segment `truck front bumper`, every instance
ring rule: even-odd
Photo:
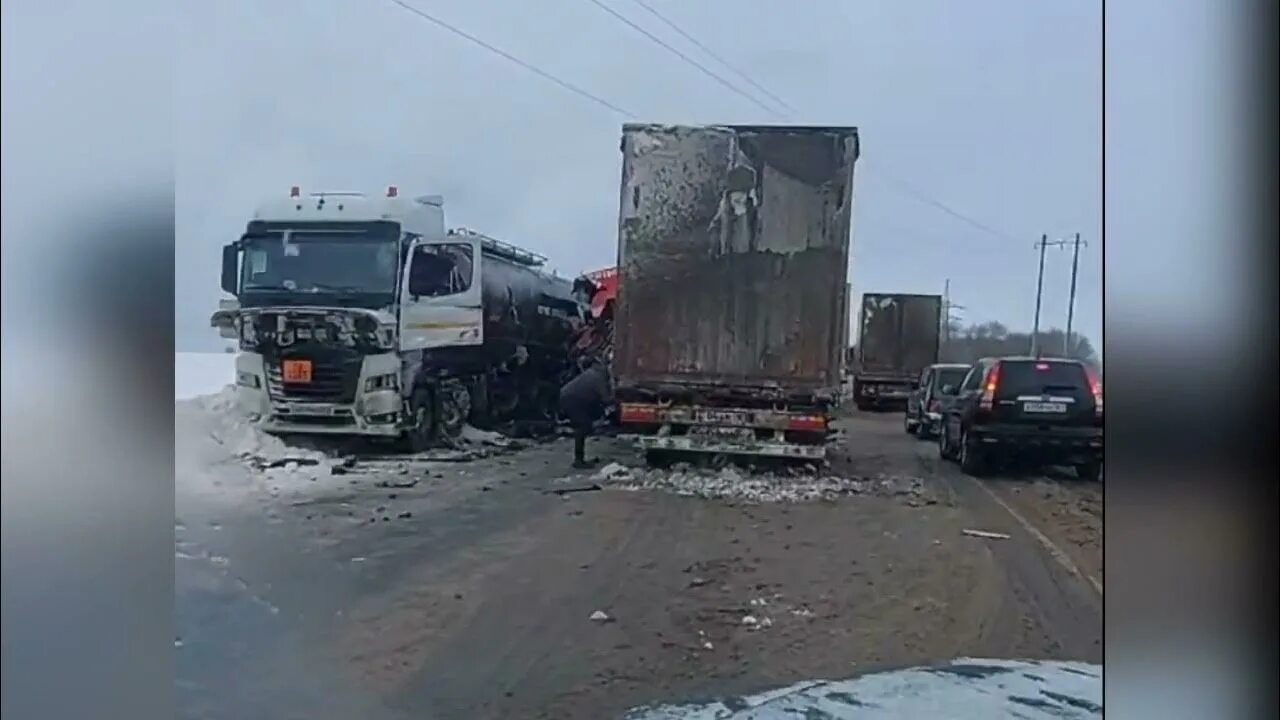
[[[401,434],[404,419],[402,398],[398,389],[378,389],[366,391],[366,377],[387,374],[392,366],[384,356],[369,356],[364,360],[354,400],[350,403],[339,403],[291,401],[271,397],[267,388],[262,356],[254,353],[243,353],[236,359],[236,390],[239,409],[263,430],[275,434],[316,434],[368,436],[394,438]]]

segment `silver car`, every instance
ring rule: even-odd
[[[909,434],[914,434],[922,438],[929,438],[937,435],[941,415],[940,410],[944,395],[954,394],[971,365],[964,364],[933,364],[923,370],[917,386],[908,397],[904,418],[904,430]]]

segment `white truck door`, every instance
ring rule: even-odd
[[[439,240],[417,240],[409,249],[406,269],[401,280],[400,338],[402,351],[455,346],[477,346],[483,344],[482,281],[482,254],[478,241],[466,239],[443,239]]]

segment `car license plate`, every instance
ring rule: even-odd
[[[284,382],[293,383],[310,383],[312,380],[312,362],[309,360],[283,360],[282,373]]]
[[[1055,413],[1066,413],[1067,407],[1065,403],[1042,402],[1029,402],[1023,404],[1023,411],[1029,413],[1040,413],[1044,414]]]

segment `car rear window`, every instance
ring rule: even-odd
[[[949,385],[955,388],[959,388],[969,370],[966,366],[959,368],[939,368],[936,372],[934,387],[939,388]]]
[[[1088,379],[1082,366],[1075,363],[1044,361],[1002,361],[1000,366],[999,381],[999,394],[1006,397],[1059,393],[1073,395],[1088,395]]]

